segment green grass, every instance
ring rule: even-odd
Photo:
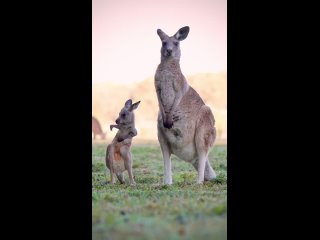
[[[216,179],[201,185],[196,184],[197,173],[192,165],[172,156],[173,185],[169,186],[163,185],[163,164],[161,152],[159,145],[138,145],[133,142],[132,150],[133,158],[133,170],[137,186],[129,186],[127,172],[125,172],[126,184],[122,185],[117,181],[116,185],[106,184],[111,179],[104,162],[106,145],[102,144],[93,144],[92,149],[92,232],[94,240],[140,239],[166,239],[170,240],[181,239],[216,239],[227,239],[227,145],[216,145],[209,154],[209,160],[217,175]]]

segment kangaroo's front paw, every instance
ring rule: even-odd
[[[173,125],[173,120],[171,115],[167,115],[165,120],[164,120],[163,124],[165,128],[171,129]]]

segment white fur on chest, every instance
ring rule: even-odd
[[[172,72],[165,70],[162,71],[156,75],[156,82],[157,86],[160,90],[160,98],[165,108],[166,111],[170,109],[166,109],[171,107],[174,101],[175,97],[175,92],[174,87],[173,85],[175,80],[175,76]]]
[[[112,163],[114,172],[118,174],[119,173],[121,173],[126,170],[124,161],[123,156],[122,157],[123,152],[130,151],[130,148],[125,144],[129,144],[131,143],[131,139],[126,139],[121,143],[114,143],[115,145],[115,149],[113,161]]]

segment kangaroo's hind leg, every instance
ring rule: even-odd
[[[163,159],[164,167],[164,178],[163,183],[166,185],[171,185],[172,183],[172,172],[171,155],[171,151],[168,143],[165,139],[163,135],[162,131],[159,127],[159,124],[163,124],[160,122],[158,122],[158,138],[160,145]]]
[[[198,178],[197,183],[201,183],[205,180],[210,180],[216,177],[216,175],[209,163],[208,156],[209,149],[213,146],[216,136],[216,131],[214,125],[215,120],[214,119],[211,110],[207,106],[203,106],[200,110],[199,117],[197,123],[195,138],[196,147],[198,155],[198,159],[197,166],[195,166],[198,171]]]
[[[204,181],[209,181],[216,178],[216,174],[215,172],[212,168],[210,164],[209,159],[207,158],[205,163],[204,174]],[[196,162],[192,164],[194,168],[198,171],[198,159]]]
[[[107,169],[108,167],[110,171],[111,183],[112,184],[114,184],[116,180],[115,178],[115,174],[113,170],[114,151],[114,146],[111,144],[109,144],[106,151],[106,163]]]
[[[136,185],[135,181],[133,177],[132,166],[132,155],[129,149],[125,148],[126,149],[120,149],[120,151],[121,155],[124,160],[125,169],[128,171],[130,185]]]
[[[212,167],[211,166],[209,160],[207,159],[205,167],[204,177],[204,181],[209,181],[216,178],[216,174]]]

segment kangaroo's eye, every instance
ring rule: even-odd
[[[162,45],[165,46],[167,45],[167,42],[163,42]]]
[[[126,114],[124,113],[120,115],[122,116],[120,117],[125,118]]]
[[[179,42],[174,42],[174,45],[177,46],[179,45]]]

